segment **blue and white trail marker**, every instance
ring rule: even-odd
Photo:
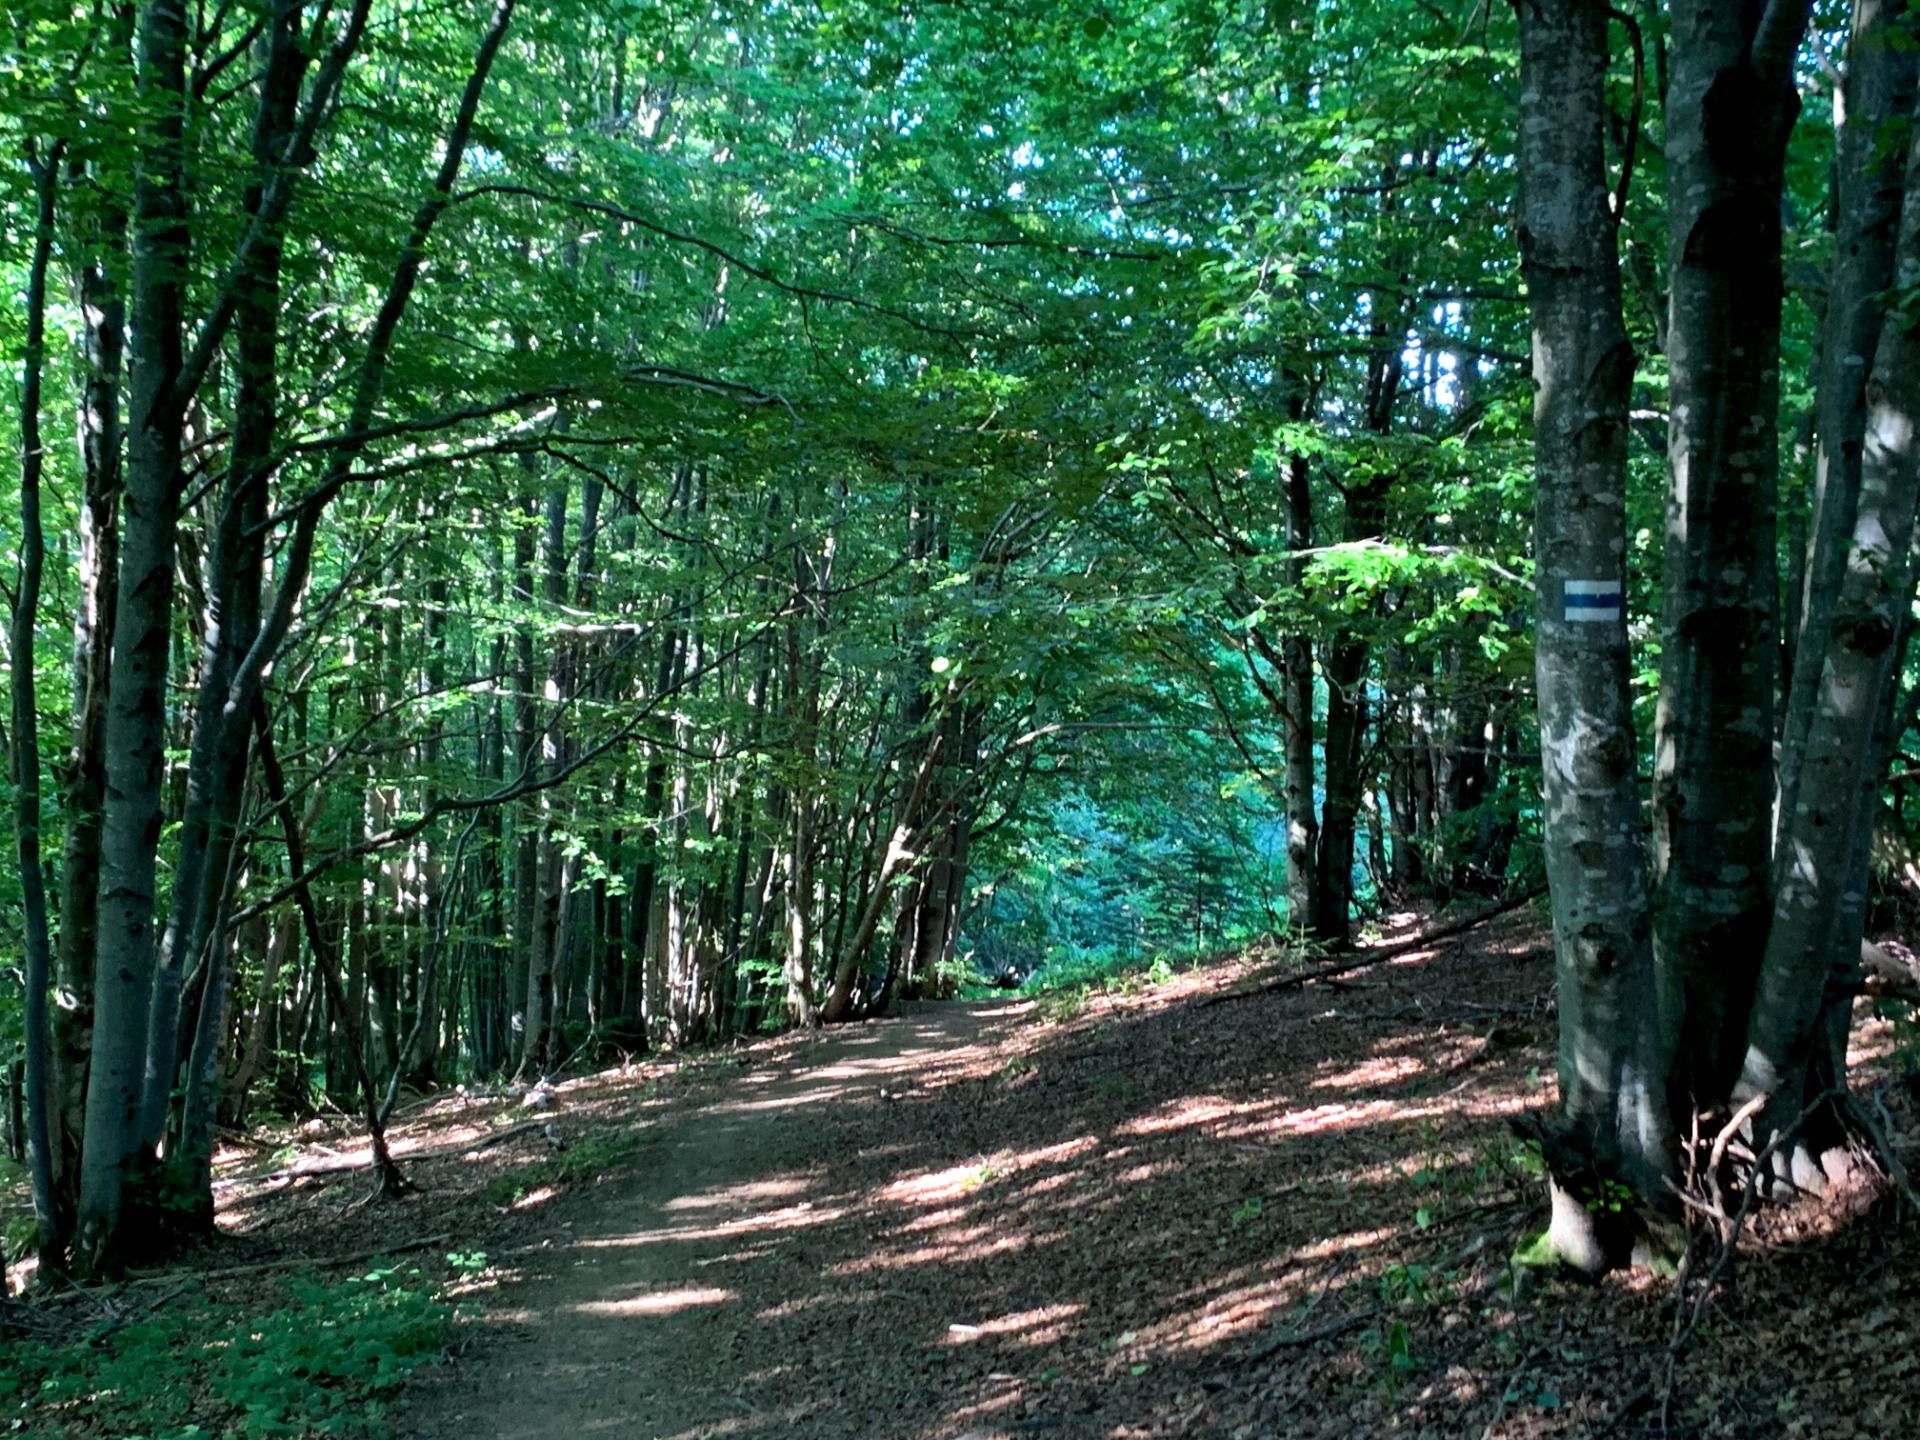
[[[1564,591],[1564,620],[1570,623],[1618,623],[1624,619],[1624,601],[1622,583],[1616,580],[1566,580]]]

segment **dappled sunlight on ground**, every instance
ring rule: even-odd
[[[616,1236],[582,1240],[578,1243],[588,1249],[617,1250],[648,1246],[751,1236],[761,1232],[805,1229],[833,1224],[846,1218],[851,1213],[847,1208],[816,1207],[811,1201],[798,1205],[707,1224],[682,1222]]]
[[[611,1318],[673,1315],[693,1307],[724,1304],[736,1298],[734,1292],[714,1287],[690,1287],[681,1289],[641,1294],[630,1298],[579,1302],[568,1308],[575,1313]]]
[[[1506,1256],[1542,1207],[1506,1119],[1552,1099],[1552,974],[1539,935],[1521,921],[1343,978],[1338,991],[1305,987],[1201,1008],[1228,981],[1274,971],[1233,965],[1155,988],[1091,996],[1079,1012],[1049,1023],[1027,1006],[925,1006],[883,1023],[760,1046],[683,1094],[662,1122],[663,1138],[580,1234],[514,1262],[524,1278],[498,1298],[480,1332],[519,1337],[501,1365],[469,1368],[471,1384],[511,1386],[451,1399],[453,1420],[414,1423],[412,1433],[451,1440],[588,1433],[826,1440],[1146,1440],[1150,1437],[1544,1436],[1600,1433],[1623,1403],[1621,1346],[1660,1355],[1670,1321],[1641,1277],[1513,1305]],[[629,1420],[628,1430],[556,1422],[578,1392]]]
[[[1334,1074],[1320,1077],[1310,1082],[1310,1088],[1336,1090],[1367,1089],[1404,1082],[1426,1073],[1428,1067],[1420,1058],[1409,1055],[1375,1057],[1359,1065],[1346,1068]]]
[[[976,1323],[952,1322],[947,1328],[947,1339],[952,1343],[969,1343],[983,1337],[1005,1340],[1010,1338],[1029,1345],[1053,1343],[1068,1334],[1068,1323],[1085,1308],[1077,1304],[1045,1306],[1035,1310],[1018,1312]]]
[[[663,1207],[667,1212],[701,1211],[758,1204],[770,1200],[790,1198],[805,1194],[811,1186],[809,1180],[793,1176],[784,1176],[722,1186],[701,1193],[676,1197]]]
[[[1350,1255],[1369,1250],[1397,1239],[1402,1233],[1399,1227],[1387,1228],[1339,1234],[1303,1245],[1290,1251],[1291,1258],[1296,1261],[1308,1261]]]

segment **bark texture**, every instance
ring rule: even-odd
[[[1561,1128],[1590,1171],[1621,1176],[1644,1195],[1655,1195],[1669,1167],[1669,1133],[1652,1019],[1653,977],[1643,834],[1637,793],[1625,619],[1626,447],[1633,354],[1621,319],[1621,286],[1604,146],[1608,8],[1588,0],[1522,0],[1522,253],[1532,312],[1535,397],[1537,686],[1545,799],[1546,850],[1559,984]],[[1556,1203],[1554,1242],[1566,1258],[1590,1270],[1605,1263],[1594,1237],[1569,1221],[1581,1210]]]
[[[1806,4],[1791,0],[1758,5],[1721,0],[1678,0],[1671,8],[1672,67],[1667,95],[1670,297],[1667,343],[1670,381],[1669,486],[1666,517],[1662,665],[1655,762],[1655,933],[1665,1001],[1687,1043],[1677,1049],[1674,1097],[1709,1104],[1726,1095],[1738,1066],[1742,1029],[1769,918],[1778,617],[1776,561],[1782,198],[1786,142],[1799,108],[1790,65],[1805,25]]]
[[[1883,749],[1878,739],[1897,672],[1901,635],[1913,598],[1912,546],[1920,478],[1920,322],[1896,307],[1885,314],[1864,396],[1864,433],[1858,495],[1836,585],[1820,610],[1827,622],[1816,640],[1822,659],[1790,813],[1783,819],[1780,876],[1758,989],[1747,1025],[1739,1094],[1772,1096],[1762,1125],[1778,1132],[1795,1122],[1807,1098],[1809,1066],[1817,1057],[1823,1017],[1835,1007],[1850,1007],[1850,995],[1828,984],[1838,955],[1854,963],[1865,913],[1868,847]],[[1908,296],[1920,289],[1920,204],[1909,200],[1900,218],[1893,291]],[[1905,165],[1908,195],[1920,194],[1920,145],[1910,145]]]
[[[167,681],[179,505],[183,416],[177,385],[183,362],[182,310],[189,246],[185,186],[187,12],[180,0],[153,0],[141,13],[138,43],[141,109],[132,232],[132,329],[128,450],[111,687],[103,737],[106,758],[93,1045],[87,1099],[75,1261],[82,1274],[106,1271],[115,1264],[121,1205],[137,1147],[148,1010],[155,955],[155,873],[162,818],[162,769],[167,739]]]

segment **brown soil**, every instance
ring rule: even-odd
[[[1010,1023],[1004,1008],[958,1005],[919,1007],[912,1015],[767,1049],[769,1058],[708,1087],[679,1110],[620,1185],[600,1187],[594,1208],[563,1246],[541,1250],[513,1271],[486,1307],[487,1336],[478,1352],[422,1384],[399,1426],[404,1434],[462,1440],[483,1436],[558,1437],[731,1433],[765,1412],[754,1371],[771,1359],[755,1313],[770,1293],[789,1293],[804,1307],[806,1290],[818,1282],[807,1249],[812,1234],[846,1223],[845,1208],[808,1199],[826,1175],[819,1162],[823,1133],[858,1144],[846,1121],[899,1087],[936,1085],[974,1065]]]
[[[1337,980],[1206,1007],[1197,1002],[1254,969],[1234,964],[1100,997],[1073,1014],[1031,1005],[936,1005],[820,1038],[791,1037],[654,1076],[642,1102],[629,1079],[603,1078],[562,1094],[557,1126],[643,1124],[646,1143],[616,1174],[546,1204],[540,1194],[472,1229],[497,1263],[459,1356],[416,1386],[399,1430],[426,1440],[608,1435],[681,1439],[793,1435],[832,1440],[1133,1440],[1153,1436],[1908,1436],[1920,1432],[1920,1264],[1887,1205],[1863,1219],[1835,1205],[1769,1213],[1668,1376],[1672,1283],[1632,1274],[1581,1287],[1515,1274],[1506,1258],[1541,1210],[1538,1182],[1516,1169],[1506,1117],[1551,1102],[1551,967],[1538,932],[1517,918]],[[1860,1059],[1871,1068],[1891,1037],[1863,1012]]]

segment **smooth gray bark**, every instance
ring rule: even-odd
[[[1592,0],[1544,0],[1519,6],[1522,43],[1521,134],[1522,254],[1533,322],[1535,402],[1537,688],[1545,804],[1544,825],[1558,977],[1560,1119],[1565,1139],[1597,1173],[1621,1177],[1646,1197],[1656,1198],[1672,1163],[1656,1028],[1644,837],[1637,794],[1625,616],[1627,415],[1634,356],[1622,322],[1620,275],[1604,145],[1608,10]],[[1592,1270],[1606,1261],[1591,1234],[1569,1233],[1566,1207],[1556,1204],[1554,1244],[1572,1261]]]
[[[80,345],[83,374],[77,424],[84,490],[77,515],[77,593],[72,636],[72,720],[63,791],[65,826],[59,875],[59,932],[56,949],[52,1118],[56,1189],[60,1206],[70,1213],[77,1203],[87,1081],[94,1015],[94,981],[106,768],[104,738],[119,566],[119,499],[122,482],[122,401],[126,308],[117,280],[127,247],[127,213],[120,202],[104,197],[99,212],[83,230],[72,290],[81,316]],[[122,54],[127,47],[132,15],[122,10],[110,28],[112,46]]]
[[[52,1040],[49,998],[53,959],[41,840],[41,792],[35,643],[45,556],[45,538],[41,507],[45,455],[41,424],[48,288],[61,172],[61,143],[45,154],[30,146],[27,158],[35,195],[33,241],[28,267],[20,397],[19,558],[9,630],[12,777],[15,793],[15,835],[22,903],[25,1119],[31,1193],[42,1263],[58,1269],[65,1245],[64,1218],[56,1199],[50,1117]]]
[[[1857,955],[1865,909],[1866,859],[1883,747],[1879,740],[1897,674],[1899,642],[1913,599],[1912,547],[1920,485],[1920,323],[1895,308],[1885,314],[1864,396],[1865,419],[1858,499],[1820,645],[1823,658],[1792,810],[1783,823],[1780,877],[1760,979],[1749,1021],[1738,1094],[1771,1096],[1761,1129],[1778,1133],[1794,1123],[1807,1099],[1807,1069],[1819,1045],[1822,1018],[1831,1007],[1849,1005],[1849,996],[1832,994],[1828,981],[1842,947]],[[1900,219],[1893,290],[1906,296],[1920,290],[1920,144],[1912,144],[1906,160],[1907,201]]]
[[[184,359],[182,315],[189,254],[185,185],[187,16],[182,0],[150,0],[139,16],[139,112],[132,234],[132,335],[124,518],[108,709],[102,738],[106,754],[94,1024],[74,1262],[83,1275],[114,1266],[123,1196],[137,1148],[148,1005],[155,958],[155,875],[160,829],[174,566],[181,489],[182,401],[176,390]]]
[[[1672,1084],[1676,1100],[1710,1105],[1725,1097],[1737,1072],[1744,1022],[1770,915],[1778,584],[1776,561],[1782,198],[1786,143],[1799,106],[1790,65],[1806,23],[1807,0],[1776,0],[1764,6],[1725,0],[1677,0],[1670,8],[1672,65],[1665,110],[1669,191],[1669,462],[1660,690],[1655,751],[1655,934],[1663,997],[1680,1035]]]
[[[208,948],[209,927],[219,907],[243,791],[252,695],[241,668],[260,632],[264,570],[264,528],[278,404],[278,319],[282,241],[277,225],[262,229],[258,243],[248,247],[235,288],[232,328],[236,344],[233,436],[207,559],[201,662],[187,770],[187,790],[148,1018],[147,1066],[140,1138],[143,1148],[159,1146],[176,1086],[182,978],[204,953],[211,968],[224,967],[224,951]],[[252,157],[258,169],[245,200],[250,225],[257,223],[294,126],[306,59],[297,4],[281,0],[268,28],[261,91],[252,137]]]
[[[1908,129],[1920,72],[1915,20],[1899,0],[1856,0],[1843,90],[1836,106],[1836,179],[1832,226],[1834,249],[1822,335],[1814,419],[1817,446],[1811,521],[1799,591],[1803,602],[1785,618],[1797,631],[1781,748],[1777,824],[1783,832],[1792,812],[1807,731],[1817,702],[1824,659],[1822,647],[1847,556],[1860,483],[1866,420],[1866,392],[1893,274]]]

